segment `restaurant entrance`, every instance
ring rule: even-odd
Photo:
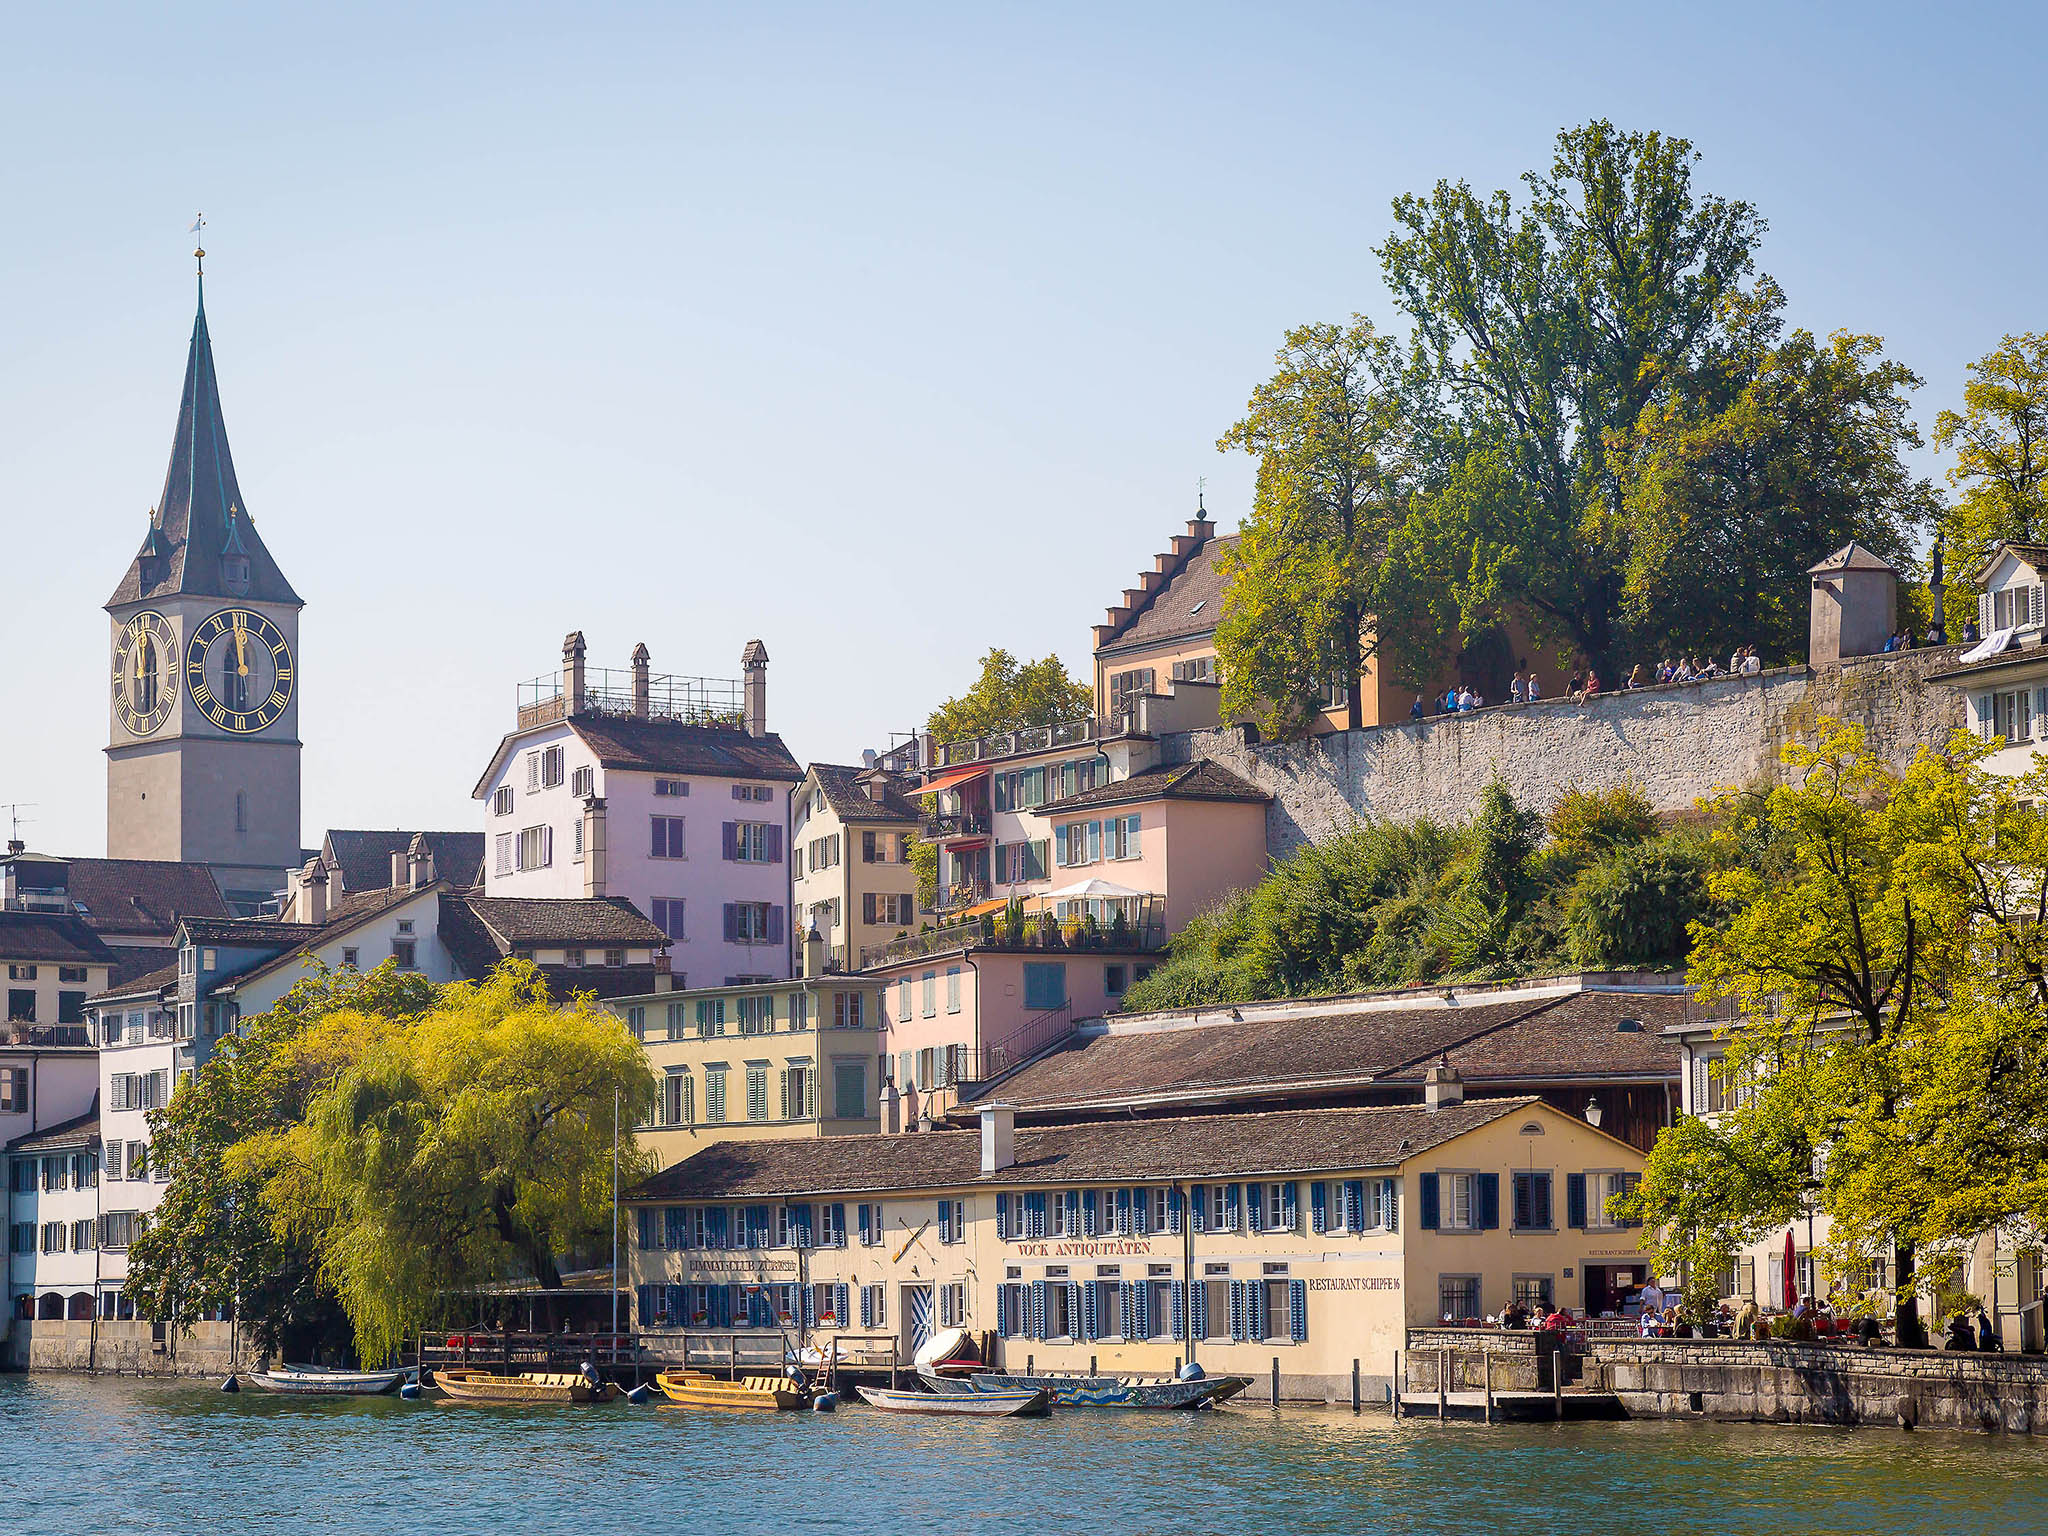
[[[1588,1264],[1583,1267],[1584,1281],[1584,1309],[1589,1318],[1608,1314],[1620,1315],[1624,1302],[1634,1296],[1646,1279],[1647,1267],[1641,1262],[1624,1264]]]

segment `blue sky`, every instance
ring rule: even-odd
[[[1490,190],[1545,162],[1556,130],[1598,116],[1693,138],[1705,188],[1755,201],[1772,225],[1762,257],[1803,325],[1877,332],[1925,378],[1920,419],[1955,401],[1966,365],[2009,331],[2043,328],[2042,12],[2016,7],[1793,6],[891,7],[214,7],[9,7],[0,70],[5,307],[0,446],[7,533],[0,802],[34,802],[25,831],[37,848],[92,854],[104,843],[105,602],[160,490],[193,309],[187,224],[206,210],[211,325],[238,472],[252,515],[301,594],[305,826],[477,826],[468,791],[512,713],[518,680],[553,668],[565,630],[586,630],[594,664],[620,665],[642,639],[662,670],[732,676],[749,637],[771,651],[770,719],[800,759],[846,759],[919,722],[992,644],[1085,667],[1090,626],[1191,510],[1198,475],[1226,526],[1245,510],[1251,466],[1213,449],[1292,323],[1392,311],[1372,257],[1394,196],[1453,177]]]

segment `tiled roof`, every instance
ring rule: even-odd
[[[898,776],[856,766],[812,763],[807,772],[816,777],[830,808],[842,823],[897,823],[918,821],[922,813],[917,803],[906,794],[907,781]],[[878,801],[870,792],[863,780],[867,775],[879,773],[885,787],[882,799]]]
[[[1676,1078],[1680,1053],[1658,1032],[1683,1011],[1682,998],[1654,994],[1546,990],[1486,1001],[1486,994],[1451,1005],[1416,997],[1405,1006],[1341,999],[1293,1005],[1244,1005],[1240,1021],[1215,1008],[1079,1031],[1043,1055],[979,1090],[978,1099],[1016,1102],[1024,1110],[1107,1108],[1125,1103],[1212,1102],[1358,1087],[1368,1082],[1413,1082],[1445,1052],[1464,1075],[1496,1082],[1558,1082],[1618,1075]],[[1619,1032],[1615,1022],[1625,1015],[1643,1020],[1642,1031]]]
[[[605,716],[580,715],[570,718],[573,729],[606,767],[642,771],[780,780],[793,783],[802,779],[802,771],[778,735],[751,736],[741,729],[656,719],[642,720]]]
[[[317,947],[345,937],[381,914],[401,907],[432,892],[445,891],[446,886],[438,882],[417,890],[407,887],[393,887],[356,893],[347,897],[339,908],[331,908],[327,923],[311,929],[311,937],[294,944],[273,957],[233,976],[231,986],[240,987],[282,970],[300,971],[306,967],[306,954]]]
[[[1038,814],[1045,815],[1087,808],[1139,803],[1167,798],[1180,800],[1267,803],[1273,797],[1220,765],[1204,757],[1188,764],[1158,765],[1039,807]]]
[[[657,973],[651,964],[616,967],[587,966],[575,967],[549,965],[538,967],[551,996],[558,1003],[564,1003],[577,994],[588,994],[601,1000],[645,996],[653,993]]]
[[[124,980],[119,979],[105,992],[87,1000],[91,1004],[113,998],[134,999],[156,995],[177,985],[180,974],[176,961],[170,965],[137,974]]]
[[[18,1136],[7,1144],[6,1150],[14,1154],[26,1154],[87,1146],[99,1140],[99,1116],[96,1094],[93,1105],[84,1113],[44,1128]]]
[[[1238,543],[1238,534],[1210,538],[1170,581],[1153,594],[1150,602],[1110,644],[1115,649],[1155,642],[1200,636],[1213,630],[1220,618],[1225,581],[1218,565],[1218,556]]]
[[[1857,541],[1853,540],[1809,569],[1809,575],[1849,570],[1896,570],[1894,566]]]
[[[116,957],[89,925],[80,918],[66,914],[8,910],[0,911],[0,960],[75,965],[115,965]]]
[[[1535,1103],[1529,1098],[1469,1099],[1438,1111],[1410,1105],[1089,1123],[1015,1130],[1013,1166],[987,1177],[980,1172],[981,1138],[977,1130],[715,1144],[656,1175],[632,1191],[631,1198],[663,1200],[747,1196],[801,1196],[956,1188],[986,1183],[1019,1184],[1231,1178],[1388,1168]]]
[[[166,968],[165,961],[177,954],[174,949],[158,945],[147,946],[114,944],[108,947],[115,958],[115,967],[109,979],[109,991],[118,990],[155,972],[164,971],[175,977],[175,965]]]
[[[344,888],[350,892],[389,888],[391,854],[407,855],[416,833],[410,830],[329,830],[323,842],[322,856],[331,854],[339,866]],[[487,840],[482,832],[430,831],[424,833],[433,859],[435,877],[462,889],[481,883]]]
[[[180,917],[228,917],[228,909],[212,871],[204,864],[172,861],[78,858],[68,860],[67,893],[71,902],[85,906],[81,916],[103,935],[136,934],[170,937]]]
[[[177,592],[298,606],[300,601],[259,537],[239,489],[225,431],[202,297],[195,320],[174,441],[156,523],[107,604],[113,606]],[[223,580],[222,555],[230,543],[230,516],[235,524],[232,536],[249,559],[247,590],[231,593]]]
[[[181,926],[190,942],[197,944],[244,948],[293,947],[319,937],[323,932],[323,926],[258,918],[244,919],[209,919],[189,918],[182,921]]]
[[[465,896],[444,898],[442,906],[464,908],[506,945],[518,947],[591,946],[667,947],[669,937],[625,898],[570,898],[554,899]]]

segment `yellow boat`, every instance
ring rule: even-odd
[[[808,1394],[786,1378],[774,1376],[749,1376],[730,1381],[694,1370],[657,1373],[654,1383],[671,1401],[692,1407],[768,1411],[802,1410],[809,1404]]]
[[[595,1386],[579,1372],[531,1372],[509,1377],[470,1367],[446,1367],[435,1370],[433,1384],[453,1401],[504,1404],[544,1404],[609,1402],[616,1392],[611,1382]]]

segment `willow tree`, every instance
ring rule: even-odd
[[[1733,999],[1740,1014],[1720,1068],[1734,1090],[1735,1108],[1712,1121],[1688,1120],[1661,1135],[1631,1205],[1665,1266],[1712,1270],[1740,1245],[1764,1239],[1808,1208],[1831,1217],[1830,1257],[1845,1272],[1891,1258],[1901,1342],[1924,1338],[1916,1302],[1923,1267],[1947,1281],[1979,1234],[1999,1225],[2039,1237],[2048,1224],[2048,1089],[2037,1066],[2048,1054],[2048,828],[2036,806],[2048,791],[2048,769],[2018,780],[1984,771],[1985,744],[1959,734],[1942,754],[1924,748],[1901,775],[1877,760],[1858,729],[1825,720],[1815,743],[1787,745],[1783,758],[1789,781],[1761,797],[1728,796],[1723,835],[1763,854],[1713,875],[1710,888],[1730,915],[1718,926],[1695,925],[1691,975],[1705,1001]]]
[[[304,1122],[290,1134],[269,1193],[284,1231],[306,1234],[317,1247],[323,1277],[341,1298],[364,1360],[384,1359],[450,1295],[511,1278],[530,1278],[547,1290],[561,1287],[561,1257],[610,1233],[615,1123],[624,1127],[620,1176],[630,1184],[651,1171],[651,1161],[632,1143],[631,1128],[653,1106],[655,1087],[643,1054],[621,1020],[584,999],[557,1007],[531,963],[506,961],[487,981],[447,986],[433,1010],[374,1045],[311,1101]]]
[[[1958,497],[1942,520],[1942,532],[1960,575],[1967,576],[1998,541],[2038,542],[2048,538],[2048,333],[2004,336],[1999,347],[1970,366],[1962,412],[1943,411],[1936,417],[1933,445],[1956,456],[1948,478]],[[1974,590],[1966,580],[1951,587],[1950,630],[1960,635],[1963,621],[1974,618]]]
[[[1216,638],[1225,715],[1250,715],[1272,735],[1300,735],[1312,723],[1333,683],[1342,687],[1350,729],[1363,726],[1362,671],[1377,645],[1375,616],[1391,533],[1405,515],[1403,416],[1391,381],[1398,369],[1399,351],[1362,316],[1348,324],[1311,324],[1290,331],[1276,357],[1276,372],[1251,396],[1246,415],[1219,439],[1219,450],[1241,449],[1259,459],[1253,510],[1236,545],[1221,558],[1226,587]]]

